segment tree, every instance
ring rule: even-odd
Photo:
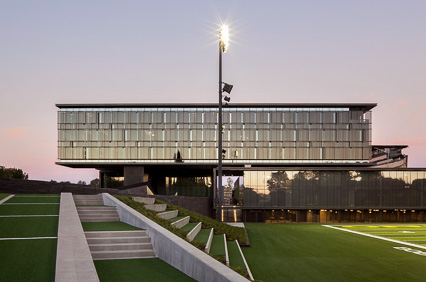
[[[285,189],[288,185],[289,179],[287,173],[284,171],[278,171],[276,172],[272,172],[271,174],[271,178],[267,180],[267,185],[269,189],[271,192],[276,190],[279,189]]]
[[[80,179],[77,183],[77,184],[82,185],[86,185],[86,182],[81,180]]]
[[[100,180],[97,178],[94,179],[90,181],[90,186],[99,187],[100,187]]]
[[[24,172],[23,171],[22,169],[14,168],[7,168],[3,166],[0,166],[0,176],[1,178],[12,179],[28,179],[28,174]]]

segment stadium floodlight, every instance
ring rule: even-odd
[[[222,90],[224,91],[222,92],[226,92],[230,94],[232,90],[233,86],[233,85],[225,83],[223,83],[224,85]]]
[[[220,43],[222,50],[224,53],[228,51],[230,39],[229,41],[229,29],[227,25],[222,25],[219,32],[219,37]]]

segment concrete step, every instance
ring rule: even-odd
[[[155,198],[138,197],[137,197],[133,197],[133,200],[138,202],[151,205],[155,203]]]
[[[105,218],[99,217],[80,217],[80,221],[83,222],[113,222],[120,221],[119,217],[115,217],[115,216],[113,217],[103,217]]]
[[[89,245],[94,244],[111,244],[130,243],[149,243],[151,242],[150,238],[146,236],[146,237],[137,236],[135,237],[111,237],[91,238],[86,238]]]
[[[171,223],[170,225],[176,227],[176,228],[180,228],[184,226],[189,223],[190,219],[190,216],[187,216],[181,219]]]
[[[150,205],[146,204],[144,207],[149,210],[155,211],[159,212],[164,211],[166,210],[167,206],[166,204],[154,204]]]
[[[84,205],[91,206],[100,206],[104,205],[103,201],[101,200],[74,200],[76,206],[86,206]]]
[[[93,231],[85,232],[86,238],[94,260],[111,259],[123,259],[140,258],[155,257],[154,251],[152,247],[151,241],[145,230],[134,230],[132,231]]]
[[[186,236],[190,242],[193,241],[196,236],[200,231],[202,226],[202,224],[200,221]]]
[[[127,231],[89,231],[85,232],[85,233],[86,238],[96,238],[109,237],[107,238],[116,237],[121,237],[128,236],[132,237],[141,236],[148,236],[146,230],[129,230]]]
[[[214,228],[211,228],[210,234],[208,240],[206,244],[205,251],[208,255],[210,252],[210,250],[214,234]]]
[[[116,207],[106,206],[77,206],[77,211],[109,211],[111,210],[116,211],[117,209]]]
[[[157,216],[164,219],[170,219],[178,216],[178,210],[172,210],[174,211],[169,211],[158,213]]]
[[[102,199],[102,195],[101,194],[85,195],[81,195],[73,194],[73,198],[76,199],[76,198],[79,199],[100,199],[98,198]]]
[[[91,253],[94,260],[118,259],[124,259],[143,258],[148,258],[155,257],[154,252],[153,250],[125,250],[123,251],[92,251]]]
[[[123,243],[103,244],[89,244],[89,247],[91,251],[107,251],[128,250],[153,250],[152,246],[150,242],[146,242],[144,243]]]
[[[81,217],[82,216],[96,216],[103,217],[114,216],[118,216],[118,215],[117,211],[78,211],[78,215]]]
[[[73,200],[74,198],[75,205],[103,205],[103,200],[102,195],[98,194],[99,195],[73,195]]]

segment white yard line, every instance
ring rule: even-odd
[[[11,198],[15,196],[13,195],[14,194],[10,195],[1,200],[0,201],[0,206],[2,204]]]
[[[59,203],[4,203],[6,204],[2,204],[5,205],[59,205]]]
[[[365,236],[369,237],[383,240],[399,244],[401,244],[413,247],[424,249],[426,249],[426,246],[419,245],[401,241],[391,239],[373,235],[356,231],[346,229],[328,225],[322,225],[325,227],[331,228],[356,234]]]
[[[1,215],[0,218],[8,218],[25,217],[59,217],[59,215]]]
[[[24,238],[0,238],[0,241],[15,240],[26,240],[43,239],[57,239],[57,237],[28,237]]]

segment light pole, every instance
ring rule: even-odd
[[[222,81],[222,53],[225,53],[227,51],[229,44],[229,30],[227,25],[223,25],[219,32],[219,95],[218,112],[219,118],[218,123],[218,191],[219,195],[218,200],[218,213],[217,217],[219,221],[222,221],[222,208],[224,193],[222,183],[222,136],[223,132],[222,111],[222,92],[223,94],[222,86],[223,82]]]

